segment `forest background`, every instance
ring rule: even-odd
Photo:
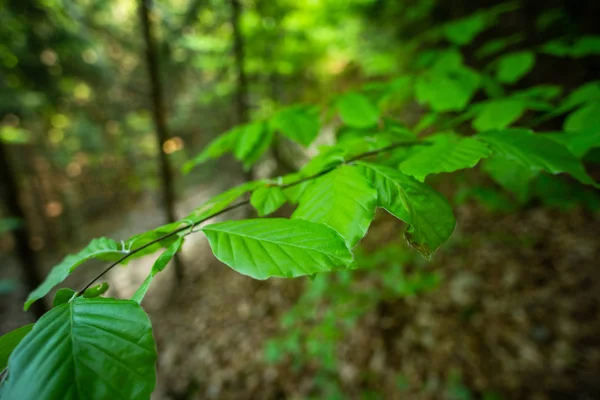
[[[491,1],[293,0],[175,0],[140,3],[115,0],[90,1],[0,0],[0,168],[2,203],[0,209],[0,334],[35,320],[52,302],[36,302],[26,314],[21,303],[61,259],[100,235],[120,240],[182,217],[216,193],[253,178],[269,178],[296,171],[323,146],[346,134],[339,122],[368,120],[376,111],[359,101],[344,112],[336,102],[345,93],[360,93],[402,128],[424,137],[452,129],[465,133],[519,124],[547,132],[586,132],[584,139],[568,145],[598,183],[600,154],[600,43],[597,2],[533,1],[502,3]],[[157,398],[485,398],[598,398],[600,363],[599,296],[597,262],[600,258],[599,191],[563,175],[524,176],[522,170],[507,171],[490,161],[472,170],[429,176],[426,181],[451,200],[458,223],[452,239],[427,261],[403,240],[400,225],[379,213],[357,253],[359,270],[319,275],[313,279],[256,281],[231,271],[212,256],[204,237],[189,239],[175,265],[159,277],[143,303],[153,322],[159,352]],[[237,154],[190,164],[213,140],[236,125],[267,119],[297,103],[322,107],[320,130],[308,147],[279,134],[253,163]],[[478,75],[476,88],[436,85],[433,94],[415,88],[415,69],[432,66],[447,49],[460,53],[460,63]],[[156,253],[109,272],[109,295],[128,299],[150,271]],[[69,287],[82,286],[101,270],[103,263],[93,263],[67,280]],[[312,131],[311,119],[292,122]],[[253,214],[252,209],[235,211],[238,218]],[[289,217],[288,205],[277,212]],[[579,92],[579,103],[569,105]]]

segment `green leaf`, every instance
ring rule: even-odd
[[[523,129],[511,129],[500,131],[490,131],[478,134],[477,136],[487,142],[494,152],[512,161],[520,164],[533,170],[543,170],[552,174],[567,173],[583,183],[598,186],[587,174],[582,164],[567,148],[556,142],[540,135],[535,135],[531,131]]]
[[[331,172],[317,179],[306,191],[301,198],[299,204],[292,217],[325,224],[332,228],[342,235],[351,248],[365,235],[374,216],[377,198],[377,193],[370,183],[356,167],[346,165],[338,168]]]
[[[568,132],[585,131],[600,132],[600,102],[592,102],[581,107],[569,115],[565,121],[563,129]]]
[[[591,102],[600,102],[600,81],[593,81],[582,85],[572,92],[558,108],[562,110],[567,111],[576,107],[583,104]]]
[[[400,165],[400,170],[404,173],[413,177],[422,182],[428,174],[433,174],[445,172],[452,172],[461,169],[474,167],[478,163],[481,158],[486,158],[492,153],[485,144],[471,138],[461,137],[452,133],[441,133],[427,137],[427,141],[433,145],[420,147],[405,160]]]
[[[585,130],[583,131],[567,132],[543,133],[541,136],[551,139],[567,147],[576,157],[580,159],[586,155],[588,151],[594,148],[600,148],[600,130]]]
[[[298,219],[257,219],[253,220],[229,221],[210,225],[203,228],[213,252],[218,259],[240,273],[256,279],[266,279],[270,277],[295,277],[330,271],[347,267],[353,263],[352,254],[339,234],[325,225]]]
[[[65,257],[62,262],[55,266],[40,286],[30,293],[25,304],[24,309],[26,310],[37,300],[43,297],[50,292],[50,290],[63,281],[79,266],[86,261],[94,258],[106,261],[114,261],[128,253],[122,246],[113,240],[106,238],[93,239],[84,249],[82,249],[79,253]]]
[[[68,288],[62,288],[57,291],[53,300],[52,307],[55,307],[68,302],[69,300],[73,299],[77,292],[75,290]]]
[[[47,312],[35,325],[30,333],[24,338],[11,355],[8,366],[9,376],[4,388],[4,398],[11,399],[62,400],[69,399],[103,400],[110,399],[149,399],[155,385],[156,374],[155,365],[157,358],[156,349],[149,318],[138,304],[132,301],[102,298],[88,299],[79,297]]]
[[[197,223],[212,215],[222,211],[226,208],[231,205],[243,195],[256,189],[264,185],[265,183],[261,181],[250,181],[232,188],[215,196],[199,207],[193,210],[184,220],[191,221],[189,222]]]
[[[555,39],[557,40],[552,40],[542,45],[539,50],[540,52],[558,57],[562,57],[571,56],[571,51],[572,47],[568,42],[562,39]]]
[[[480,33],[487,28],[487,19],[485,14],[481,13],[477,13],[470,16],[448,23],[443,27],[442,31],[445,37],[451,42],[458,45],[465,45],[469,43]]]
[[[501,99],[488,101],[482,104],[478,111],[477,117],[473,120],[472,125],[475,130],[482,131],[496,129],[504,129],[520,118],[526,109],[527,105],[525,99],[513,98]]]
[[[364,128],[376,125],[379,119],[380,111],[367,97],[357,93],[349,93],[339,98],[336,105],[343,123],[349,126],[359,128]]]
[[[264,122],[258,122],[241,126],[238,130],[238,138],[234,150],[234,155],[238,160],[243,161],[249,156],[250,156],[255,147],[257,147],[263,139],[264,133],[267,131]]]
[[[251,204],[257,211],[259,216],[264,216],[270,214],[280,208],[286,201],[286,197],[280,186],[263,186],[254,191],[250,199]]]
[[[270,147],[274,137],[274,132],[268,129],[264,129],[260,138],[258,142],[247,155],[243,160],[243,164],[245,171],[249,170],[251,166],[258,162],[263,155]]]
[[[306,147],[310,145],[319,133],[320,124],[318,114],[305,107],[300,106],[296,106],[282,110],[273,117],[272,122],[274,128],[289,138]]]
[[[571,51],[571,55],[576,58],[583,57],[600,54],[600,36],[596,35],[586,35],[576,40],[572,47]]]
[[[33,328],[34,324],[28,324],[5,334],[0,337],[0,372],[6,368],[10,356],[13,351],[22,340]]]
[[[494,39],[487,42],[476,51],[475,56],[480,59],[499,53],[506,49],[506,48],[523,40],[523,34],[516,34],[511,36],[503,38]]]
[[[460,53],[450,51],[443,53],[429,71],[427,71],[418,77],[415,86],[415,96],[420,104],[428,104],[434,112],[457,111],[461,111],[467,106],[480,84],[480,76],[476,72],[469,68],[462,65],[462,58]]]
[[[429,259],[431,255],[438,247],[449,239],[455,227],[455,219],[450,205],[444,197],[427,185],[392,168],[364,162],[359,162],[363,172],[377,190],[378,196],[378,206],[383,208],[393,215],[410,225],[405,235],[410,244],[414,247],[424,256]]]
[[[99,284],[89,288],[84,291],[83,296],[86,298],[93,298],[98,297],[104,294],[108,291],[109,287],[109,283],[107,282],[103,282]]]
[[[515,83],[530,71],[533,67],[535,63],[535,56],[533,52],[527,51],[523,51],[521,52],[515,52],[504,55],[499,59],[496,72],[496,78],[501,82],[509,84]]]
[[[182,169],[184,173],[188,173],[195,167],[211,159],[215,159],[221,157],[226,153],[233,150],[236,144],[238,134],[239,130],[234,128],[234,129],[220,135],[206,146],[204,150],[193,159],[185,163]]]
[[[184,238],[183,236],[177,239],[172,245],[168,247],[166,251],[161,254],[157,259],[154,264],[149,275],[138,289],[134,294],[131,299],[140,305],[152,281],[153,277],[164,269],[173,258],[180,249],[183,244]]]
[[[0,220],[0,235],[6,232],[9,232],[15,230],[21,226],[23,221],[17,218],[3,218],[1,219]]]
[[[2,126],[0,129],[0,141],[9,144],[25,144],[31,142],[31,132],[27,130],[21,128],[10,126]]]
[[[539,170],[534,170],[500,155],[495,155],[484,161],[482,169],[488,173],[494,181],[508,191],[514,194],[518,200],[522,203],[529,199],[531,190],[530,185],[531,181],[539,174]]]

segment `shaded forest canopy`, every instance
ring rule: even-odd
[[[562,1],[262,0],[0,1],[0,231],[2,316],[0,344],[0,397],[58,399],[73,389],[86,398],[232,398],[596,398],[600,390],[593,377],[600,371],[597,281],[593,266],[600,254],[598,224],[600,168],[600,42],[598,2]],[[247,317],[255,312],[259,327],[239,344],[241,362],[228,361]],[[242,327],[210,331],[203,326],[231,312],[242,319]],[[192,311],[209,299],[220,305],[198,323]],[[122,263],[144,277],[122,279]],[[184,350],[200,339],[209,344],[188,353]],[[48,374],[60,367],[62,372],[51,381]],[[69,361],[67,348],[80,348]],[[240,297],[229,304],[223,296]],[[214,369],[204,376],[194,371]]]

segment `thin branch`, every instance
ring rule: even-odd
[[[218,216],[246,205],[250,204],[250,199],[246,199],[223,209],[204,218],[195,223],[189,223],[143,245],[129,252],[116,261],[111,264],[106,268],[84,287],[79,293],[80,295],[113,268],[131,256],[149,247],[181,232],[187,229],[192,228]],[[335,166],[298,180],[297,181],[279,186],[283,190],[293,187],[305,182],[313,180],[327,174],[342,165],[346,165],[359,160],[384,153],[400,147],[409,147],[423,145],[430,145],[426,142],[398,142],[377,150],[366,152],[353,157]],[[195,230],[191,230],[182,236],[186,236],[200,231],[200,228]]]

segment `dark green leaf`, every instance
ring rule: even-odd
[[[86,247],[76,254],[67,256],[61,263],[55,266],[46,278],[44,282],[29,295],[23,309],[27,310],[32,303],[46,295],[53,287],[62,282],[79,266],[86,261],[94,258],[97,259],[113,261],[130,252],[113,240],[106,238],[99,238],[91,241]]]
[[[8,362],[10,356],[13,351],[22,340],[33,328],[34,324],[28,324],[5,334],[0,337],[0,372],[4,370],[7,366]]]
[[[366,233],[374,215],[376,205],[377,193],[370,183],[356,167],[350,166],[342,166],[316,180],[306,191],[300,199],[299,206],[293,214],[292,218],[299,218],[328,225],[342,235],[350,247],[354,246]]]
[[[358,162],[365,174],[377,190],[378,196],[378,206],[383,208],[393,215],[410,225],[406,235],[408,242],[427,258],[442,244],[448,240],[454,230],[455,220],[451,207],[445,198],[430,187],[394,169],[370,163]]]
[[[534,170],[543,170],[553,174],[564,173],[568,173],[576,179],[583,183],[598,186],[587,174],[582,164],[567,148],[556,142],[540,135],[535,135],[530,131],[523,129],[512,129],[500,131],[491,131],[478,134],[478,137],[486,141],[495,153],[504,157],[512,161]]]
[[[284,277],[288,278],[345,268],[353,263],[352,254],[339,234],[325,225],[298,219],[258,219],[254,220],[228,221],[203,227],[215,256],[221,261],[240,273],[256,279],[266,279],[270,277]]]
[[[36,323],[32,331],[24,338],[11,355],[8,366],[9,377],[4,389],[5,399],[63,400],[70,399],[103,400],[110,399],[149,399],[155,385],[156,374],[155,365],[157,357],[150,321],[139,305],[133,301],[101,298],[89,299],[79,297],[49,311]]]
[[[600,36],[596,35],[586,35],[576,40],[572,47],[571,51],[571,55],[576,58],[583,57],[600,54]]]
[[[6,232],[9,232],[15,230],[21,226],[22,225],[22,221],[20,219],[16,218],[3,218],[1,219],[0,220],[0,235]]]
[[[523,40],[523,34],[517,34],[509,37],[494,39],[487,42],[477,50],[475,54],[477,58],[481,59],[501,52],[506,49],[506,48]]]
[[[530,196],[530,182],[539,174],[539,170],[532,169],[515,162],[500,155],[495,155],[484,161],[483,166],[483,170],[487,172],[492,178],[496,182],[505,189],[514,194],[521,203],[525,202]]]

